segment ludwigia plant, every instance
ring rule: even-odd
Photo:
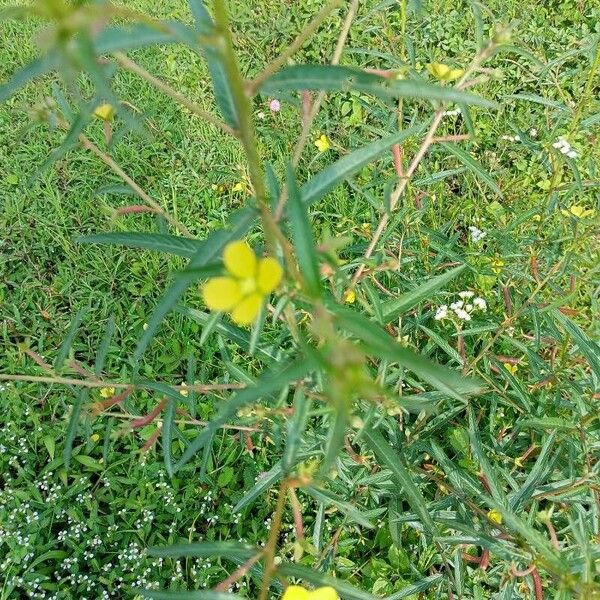
[[[144,598],[228,598],[239,579],[250,580],[249,598],[297,600],[374,599],[355,577],[349,582],[330,574],[327,552],[303,535],[306,518],[320,531],[330,508],[343,515],[344,525],[376,534],[378,520],[388,529],[395,548],[402,548],[401,523],[408,524],[417,543],[428,549],[430,562],[409,568],[411,582],[388,598],[462,598],[466,565],[489,570],[500,595],[476,597],[511,598],[517,582],[531,577],[537,599],[543,586],[560,597],[599,597],[588,562],[598,561],[598,548],[558,538],[549,515],[535,521],[534,494],[552,459],[555,433],[545,441],[531,475],[523,482],[491,465],[493,438],[480,430],[480,418],[495,395],[504,393],[480,367],[489,345],[466,357],[464,323],[487,305],[479,296],[476,308],[467,303],[472,291],[454,307],[459,351],[447,346],[459,369],[440,365],[405,341],[402,319],[456,279],[491,275],[489,266],[453,253],[428,280],[414,281],[403,294],[394,283],[399,267],[395,245],[399,208],[408,197],[414,174],[433,147],[443,147],[494,190],[497,184],[459,145],[476,134],[469,107],[494,111],[498,105],[484,96],[490,72],[483,66],[510,42],[510,29],[499,27],[464,66],[431,61],[425,70],[409,60],[397,69],[338,65],[360,1],[327,1],[292,44],[261,71],[241,72],[226,0],[189,0],[194,22],[161,21],[115,3],[39,0],[28,6],[11,10],[8,16],[41,19],[48,25],[38,37],[43,52],[0,89],[1,101],[33,78],[57,72],[63,77],[33,116],[66,134],[62,144],[39,170],[47,169],[77,144],[87,150],[125,183],[142,204],[126,207],[121,213],[155,213],[161,233],[115,232],[82,237],[80,243],[141,248],[184,258],[187,263],[173,276],[139,338],[126,379],[105,373],[104,362],[114,328],[112,320],[96,357],[93,375],[69,359],[69,351],[85,313],[77,314],[52,366],[30,353],[48,373],[36,379],[78,390],[69,421],[63,464],[69,469],[80,420],[135,400],[138,391],[152,392],[156,405],[136,426],[156,426],[148,444],[160,443],[167,474],[191,473],[202,480],[215,441],[226,431],[253,424],[270,438],[278,454],[273,468],[248,489],[233,510],[244,519],[256,501],[274,504],[269,534],[262,547],[253,547],[234,540],[200,541],[148,549],[150,555],[163,558],[198,557],[222,559],[231,573],[210,591],[138,591]],[[118,71],[143,80],[175,103],[238,142],[246,158],[248,198],[223,227],[201,239],[191,234],[194,223],[184,223],[142,188],[111,155],[116,140],[145,128],[144,118],[113,90],[113,78]],[[166,317],[174,311],[202,325],[202,343],[214,336],[253,363],[253,375],[223,365],[225,377],[174,385],[165,379],[149,379],[140,365]],[[313,124],[326,95],[357,93],[377,107],[377,135],[341,152],[341,158],[307,177],[300,166],[306,145],[313,142]],[[336,186],[342,186],[373,164],[382,165],[379,183],[385,184],[374,228],[366,227],[367,243],[352,249],[316,228],[310,213]],[[208,64],[217,111],[209,111],[129,56],[143,47],[184,44]],[[290,105],[298,110],[298,137],[283,168],[274,168],[269,153],[261,151],[253,116],[258,101],[276,112]],[[292,58],[328,18],[340,28],[338,42],[330,64],[290,64]],[[294,518],[296,539],[293,558],[281,558],[283,516],[289,510]],[[195,420],[197,398],[216,394],[211,419],[201,424]],[[465,131],[450,135],[438,132],[448,114],[461,115]],[[465,424],[455,428],[450,449],[435,431],[451,420]],[[573,323],[559,316],[590,357],[597,356]],[[379,503],[376,511],[362,511],[359,487]],[[102,122],[105,140],[93,142],[87,130]],[[303,508],[299,494],[317,502],[317,517]],[[102,402],[90,404],[89,389],[102,388]],[[584,506],[569,515],[577,533]],[[332,144],[323,133],[315,144],[324,153]],[[526,395],[506,403],[527,411]],[[435,318],[441,322],[449,316],[444,304]],[[345,459],[350,456],[359,470],[353,473]],[[505,368],[508,384],[515,371]]]

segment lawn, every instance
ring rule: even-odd
[[[500,50],[483,65],[469,91],[497,104],[492,107],[447,104],[434,142],[391,213],[389,200],[400,180],[390,150],[347,177],[310,207],[308,223],[318,246],[318,273],[332,299],[373,322],[401,352],[411,351],[481,383],[477,394],[447,393],[390,358],[367,359],[355,372],[351,343],[329,349],[347,370],[314,376],[306,404],[290,380],[234,412],[195,458],[172,473],[171,458],[179,459],[239,387],[260,386],[265,370],[288,362],[298,344],[296,325],[311,343],[323,332],[307,325],[311,306],[288,281],[286,303],[273,298],[272,317],[249,329],[208,313],[198,282],[190,286],[136,363],[133,358],[164,294],[185,268],[189,251],[166,253],[80,239],[109,232],[179,233],[162,215],[127,208],[144,204],[99,157],[78,144],[38,172],[66,136],[63,130],[34,122],[42,102],[66,89],[56,72],[30,82],[0,106],[0,572],[0,598],[222,598],[191,590],[209,590],[223,582],[248,558],[244,545],[268,549],[274,520],[281,523],[271,597],[281,598],[283,583],[334,584],[343,599],[431,599],[600,598],[600,228],[600,3],[573,0],[523,3],[513,1],[362,0],[349,32],[340,63],[434,81],[432,62],[465,69],[495,31],[506,35]],[[143,127],[120,135],[121,111],[112,123],[93,118],[84,133],[195,238],[206,239],[249,201],[254,185],[242,145],[127,69],[118,69],[113,80],[116,96]],[[301,185],[358,148],[412,126],[417,130],[402,142],[403,170],[420,148],[432,103],[407,97],[393,105],[362,90],[327,93],[295,172]],[[324,5],[322,1],[229,0],[233,38],[244,77],[251,79],[276,58]],[[210,114],[218,114],[205,61],[183,44],[148,46],[127,55]],[[287,92],[275,111],[268,93],[258,95],[250,106],[257,130],[257,148],[282,185],[301,130],[298,95]],[[44,40],[40,18],[0,20],[0,84],[34,57]],[[344,0],[287,64],[330,63],[350,3]],[[132,0],[122,5],[161,19],[193,20],[185,0]],[[259,562],[227,584],[226,591],[256,599],[262,586]],[[287,504],[277,513],[282,466],[295,435],[299,453]],[[343,410],[330,399],[357,394],[325,474],[321,473]],[[391,220],[356,287],[350,285],[383,216]],[[285,230],[300,260],[307,235],[298,218]],[[419,296],[420,286],[462,264],[464,269]],[[256,250],[270,243],[262,226],[244,236]],[[119,403],[109,401],[135,379],[137,388]],[[95,93],[89,77],[78,77],[84,99]],[[174,411],[151,413],[163,398]],[[297,424],[305,407],[305,429]],[[166,589],[182,595],[151,594]]]

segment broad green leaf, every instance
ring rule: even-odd
[[[338,497],[332,491],[319,489],[310,486],[302,489],[308,494],[320,503],[321,503],[327,506],[334,506],[351,520],[365,527],[370,528],[374,527],[373,523],[359,510],[349,502],[347,502]]]
[[[76,242],[84,244],[113,245],[118,245],[130,248],[139,248],[181,256],[185,258],[191,258],[200,250],[204,248],[205,242],[199,240],[177,236],[164,234],[133,232],[110,232],[108,233],[98,234],[76,238]]]
[[[246,560],[256,555],[260,550],[252,546],[236,541],[204,541],[195,543],[181,544],[177,544],[169,546],[155,547],[148,548],[148,554],[153,557],[164,558],[179,558],[183,557],[206,558],[217,557],[241,560]]]
[[[478,178],[483,182],[497,195],[502,198],[503,194],[493,177],[467,152],[463,150],[454,144],[444,142],[441,144],[449,153],[453,155]]]
[[[385,138],[379,140],[353,151],[339,160],[318,173],[302,186],[301,193],[303,201],[308,205],[312,204],[321,198],[333,188],[345,179],[358,172],[365,166],[377,158],[392,147],[392,146],[424,131],[425,125],[421,124],[404,130]]]
[[[220,230],[212,234],[203,242],[203,246],[193,256],[187,266],[191,269],[197,269],[213,262],[220,258],[224,246],[232,240],[239,239],[250,229],[256,218],[256,210],[251,206],[247,206],[231,217],[233,222],[230,230]],[[177,277],[165,293],[148,322],[148,326],[139,339],[133,357],[134,369],[138,369],[140,360],[163,320],[172,309],[190,285],[191,285],[199,278],[193,273]]]
[[[406,312],[424,300],[431,299],[433,294],[445,286],[459,275],[466,269],[466,265],[461,265],[429,279],[426,282],[412,290],[406,292],[397,298],[388,301],[382,304],[382,311],[385,322],[389,322]]]
[[[68,355],[75,338],[77,331],[86,312],[86,309],[80,309],[72,320],[66,335],[54,361],[54,369],[56,372],[60,372]]]
[[[461,401],[465,395],[477,393],[483,388],[477,380],[465,378],[457,372],[434,363],[418,355],[402,346],[375,323],[360,314],[345,307],[335,306],[331,308],[336,315],[338,324],[344,329],[352,333],[365,343],[368,352],[385,359],[399,363],[417,375],[437,389]]]
[[[311,296],[321,296],[321,286],[315,240],[308,216],[308,206],[302,202],[300,193],[292,167],[288,164],[287,173],[287,184],[289,196],[288,204],[289,220],[300,273],[306,284],[307,289]]]
[[[316,90],[349,92],[358,91],[389,100],[400,98],[419,98],[432,101],[453,102],[495,108],[495,103],[468,92],[460,91],[454,88],[422,81],[389,79],[369,73],[357,68],[335,65],[295,65],[283,69],[265,81],[261,88],[264,94],[277,95],[281,92],[301,90]]]
[[[278,567],[277,572],[282,575],[289,578],[297,578],[315,585],[316,586],[330,586],[337,590],[343,600],[377,600],[377,598],[369,593],[359,589],[342,580],[298,564],[284,563]]]
[[[279,365],[275,368],[264,372],[258,379],[255,386],[247,387],[235,394],[222,404],[217,414],[197,437],[191,442],[174,468],[175,473],[193,457],[195,453],[203,447],[212,434],[216,430],[233,418],[239,409],[261,398],[268,397],[280,390],[294,380],[301,379],[313,369],[313,362],[308,357],[300,357],[292,360],[285,366]]]
[[[426,533],[430,536],[436,535],[436,526],[431,517],[424,497],[421,492],[415,484],[412,475],[404,465],[403,460],[398,451],[392,448],[379,431],[366,427],[363,431],[363,437],[374,452],[380,463],[390,470],[396,480],[402,487],[403,493],[411,507],[419,517],[424,527]]]
[[[72,453],[74,440],[77,434],[82,406],[88,401],[89,395],[89,389],[81,389],[78,394],[74,404],[73,404],[65,439],[65,445],[63,451],[63,458],[65,469],[69,469]]]

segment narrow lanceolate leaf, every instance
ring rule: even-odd
[[[114,331],[115,327],[115,319],[114,315],[111,315],[108,320],[106,325],[105,332],[98,350],[96,356],[94,368],[94,373],[97,377],[102,373]]]
[[[261,398],[269,397],[283,388],[291,382],[302,378],[312,370],[313,366],[312,362],[307,356],[285,361],[286,366],[276,368],[265,372],[258,379],[255,386],[248,387],[233,395],[230,399],[223,403],[221,408],[215,417],[211,420],[207,426],[190,444],[174,468],[175,473],[193,457],[196,452],[202,448],[214,431],[236,416],[237,410]]]
[[[62,368],[63,364],[68,355],[75,338],[78,329],[86,311],[85,309],[80,309],[72,320],[63,342],[60,347],[54,362],[54,370],[58,373]]]
[[[553,310],[552,315],[562,326],[571,337],[573,341],[588,361],[591,368],[596,377],[600,379],[600,345],[589,337],[583,330],[570,319],[557,310]]]
[[[276,464],[271,470],[259,477],[255,485],[245,493],[241,500],[233,507],[232,512],[234,514],[251,504],[280,480],[283,476],[283,471],[280,464]]]
[[[300,90],[351,91],[359,91],[390,100],[403,97],[417,98],[435,101],[451,102],[488,107],[492,108],[497,106],[495,103],[468,92],[460,91],[454,88],[422,81],[389,79],[369,73],[357,68],[335,65],[295,65],[282,70],[265,81],[261,88],[264,93],[271,95],[276,95],[281,92]]]
[[[403,463],[398,451],[392,448],[379,431],[366,427],[363,431],[363,437],[374,452],[380,463],[390,470],[396,480],[402,487],[403,494],[413,510],[419,517],[427,534],[431,536],[435,535],[436,527],[429,513],[425,499],[422,494],[413,481],[413,477]]]
[[[532,94],[512,94],[505,97],[508,99],[521,100],[543,105],[552,108],[562,111],[569,112],[569,108],[562,103],[552,100],[543,97],[538,95]]]
[[[377,600],[377,598],[369,593],[353,586],[344,581],[326,574],[301,565],[288,563],[283,563],[278,567],[277,572],[282,575],[289,578],[297,578],[315,585],[316,586],[330,586],[337,590],[343,600]]]
[[[170,396],[167,401],[167,406],[164,414],[164,418],[162,428],[162,442],[165,468],[170,478],[173,474],[173,468],[172,445],[174,421],[177,407],[177,400]]]
[[[235,541],[207,541],[185,544],[178,544],[162,547],[152,547],[148,548],[148,554],[153,557],[164,558],[177,558],[184,557],[207,558],[216,557],[240,560],[246,560],[256,555],[260,551],[256,548],[246,544]]]
[[[199,33],[206,35],[207,33],[211,32],[214,25],[211,17],[205,6],[204,0],[188,0],[189,7],[194,17],[196,29],[197,29]]]
[[[0,86],[0,103],[4,103],[21,88],[35,78],[45,74],[49,72],[55,68],[57,64],[57,60],[56,55],[52,53],[40,58],[34,60],[30,62],[24,67],[13,74],[11,78],[4,84]]]
[[[352,333],[364,343],[367,351],[379,357],[399,363],[417,375],[437,389],[453,397],[462,401],[465,395],[477,393],[483,388],[477,380],[464,377],[457,372],[434,363],[418,355],[402,346],[397,342],[384,330],[375,323],[362,315],[345,307],[333,306],[332,310],[336,315],[338,324],[344,329]]]
[[[321,286],[315,240],[310,223],[308,213],[308,208],[302,201],[301,196],[292,167],[288,164],[287,173],[287,182],[289,197],[289,222],[292,233],[299,269],[307,290],[311,296],[320,296]]]
[[[443,581],[444,577],[442,574],[438,573],[424,578],[417,582],[409,585],[403,589],[385,598],[385,600],[400,600],[417,594],[430,588],[435,584]]]
[[[250,228],[256,219],[256,212],[253,207],[247,206],[232,217],[233,222],[231,228],[227,230],[219,230],[208,237],[203,243],[202,247],[193,255],[188,266],[191,270],[200,268],[215,261],[220,258],[224,247],[230,241],[241,238]],[[163,320],[172,309],[190,285],[198,279],[198,275],[193,272],[177,277],[163,296],[148,322],[148,326],[140,338],[133,356],[134,366],[137,370],[141,358],[150,343]]]
[[[186,28],[183,24],[174,22],[163,22],[151,25],[139,23],[129,26],[112,26],[103,29],[94,40],[95,51],[99,54],[108,54],[114,52],[131,50],[149,46],[179,43],[185,38],[193,39],[195,34],[191,29]]]
[[[239,595],[221,592],[217,592],[210,590],[186,591],[163,591],[139,589],[134,589],[134,592],[145,598],[152,600],[235,600],[241,598]]]
[[[503,193],[492,176],[467,152],[453,144],[447,143],[442,143],[442,145],[449,153],[453,155],[468,169],[479,179],[489,187],[494,193],[500,197],[503,197]]]
[[[284,471],[288,472],[295,463],[296,457],[300,448],[308,417],[311,404],[311,400],[305,395],[303,387],[299,386],[295,392],[293,408],[293,416],[287,420],[286,428],[287,432],[286,443],[282,458],[282,467]]]
[[[404,130],[400,132],[379,140],[353,151],[328,167],[321,171],[301,187],[301,195],[304,202],[309,205],[317,201],[338,184],[359,171],[365,166],[380,156],[394,145],[420,133],[425,130],[425,125],[421,124]]]
[[[80,390],[73,406],[68,425],[63,453],[63,458],[65,469],[69,468],[72,455],[73,445],[78,429],[82,406],[88,401],[89,395],[89,390],[87,389]]]
[[[449,270],[442,274],[429,279],[423,284],[401,295],[397,298],[388,301],[382,304],[382,311],[385,322],[389,322],[411,309],[422,301],[427,299],[431,299],[433,294],[445,286],[459,275],[466,269],[466,265],[462,265]]]
[[[196,252],[204,248],[205,241],[165,234],[146,233],[136,232],[110,232],[108,233],[98,234],[76,238],[76,242],[84,244],[113,245],[124,246],[130,248],[135,248],[151,250],[184,257],[185,258],[192,258]]]
[[[322,490],[309,486],[303,490],[319,502],[327,506],[334,506],[351,520],[367,528],[374,528],[373,524],[363,513],[350,503],[339,498],[333,493],[327,490]]]

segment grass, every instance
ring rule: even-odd
[[[496,20],[518,20],[514,43],[551,67],[544,72],[527,53],[503,53],[489,65],[500,72],[481,91],[502,104],[500,110],[472,109],[476,139],[463,145],[500,187],[503,197],[439,145],[434,147],[418,172],[387,245],[401,266],[382,281],[394,298],[461,256],[485,275],[466,275],[393,325],[400,339],[441,362],[459,368],[463,354],[494,392],[473,401],[476,426],[469,424],[463,407],[445,401],[438,413],[404,413],[395,439],[439,523],[467,522],[486,528],[487,506],[474,504],[467,485],[482,475],[496,478],[511,501],[526,487],[517,515],[549,539],[548,515],[558,534],[564,559],[578,565],[582,580],[598,584],[598,374],[592,375],[584,339],[598,340],[598,123],[583,127],[581,122],[599,112],[597,72],[585,97],[591,60],[576,54],[598,30],[600,7],[573,1],[530,5],[524,19],[522,3],[491,1],[479,14],[449,1],[428,2],[424,15],[409,14],[404,41],[400,10],[390,3],[364,2],[352,31],[342,63],[394,68],[413,53],[420,66],[434,59],[465,65]],[[157,447],[143,455],[138,452],[154,433],[154,424],[132,432],[124,424],[154,408],[154,395],[139,391],[116,412],[83,419],[76,437],[73,465],[67,473],[61,453],[75,394],[65,386],[5,383],[0,421],[0,598],[130,598],[137,587],[192,589],[214,586],[232,571],[232,563],[203,559],[158,559],[147,556],[146,547],[185,541],[237,539],[259,545],[267,539],[275,495],[268,493],[236,514],[231,510],[274,464],[281,451],[282,404],[245,415],[243,422],[259,431],[220,433],[201,479],[199,466],[190,466],[168,480]],[[105,231],[157,231],[161,224],[148,215],[115,217],[114,208],[137,202],[129,196],[101,193],[103,185],[120,183],[94,156],[76,149],[30,185],[28,178],[60,140],[59,133],[28,127],[27,108],[49,93],[49,81],[29,86],[0,109],[0,231],[1,373],[39,373],[26,348],[52,361],[76,310],[88,308],[71,356],[90,369],[109,317],[115,316],[116,329],[104,371],[126,382],[132,350],[171,275],[184,263],[158,254],[75,243],[78,236]],[[419,594],[391,596],[425,577],[443,573],[420,598],[448,597],[448,584],[459,598],[534,598],[532,579],[509,576],[509,565],[523,549],[499,547],[490,531],[491,567],[483,570],[461,556],[480,549],[457,545],[448,575],[437,546],[427,542],[409,504],[390,493],[390,481],[374,470],[373,456],[358,442],[337,463],[338,474],[328,488],[362,512],[375,527],[358,526],[349,511],[300,491],[306,535],[302,563],[329,571],[378,596],[419,598]],[[240,148],[209,125],[190,117],[134,76],[120,73],[115,83],[120,95],[148,117],[152,137],[130,136],[115,145],[113,156],[148,192],[200,238],[219,227],[247,195],[231,188],[248,179]],[[180,314],[171,314],[144,358],[142,374],[176,384],[188,379],[188,357],[196,358],[194,381],[226,383],[252,380],[261,366],[215,334],[201,341],[202,326]],[[313,207],[312,218],[318,239],[349,237],[342,256],[350,261],[362,255],[378,222],[383,188],[381,175],[392,176],[392,157],[386,157]],[[356,94],[331,95],[315,123],[312,139],[326,132],[333,149],[320,155],[311,142],[299,169],[303,178],[394,126],[395,117],[378,101]],[[231,1],[235,34],[245,72],[254,74],[278,53],[321,5],[318,1],[278,5],[266,0],[247,3]],[[181,47],[134,52],[135,59],[210,110],[213,106],[203,63]],[[268,112],[266,101],[256,105],[261,150],[281,173],[298,131],[296,110],[286,105],[278,115]],[[34,55],[31,39],[36,23],[1,22],[0,80]],[[438,305],[455,301],[457,292],[474,288],[489,306],[457,334],[456,324],[432,319]],[[327,62],[335,44],[340,21],[332,17],[296,60]],[[548,161],[548,147],[575,125],[576,132],[570,139],[580,158],[563,169]],[[188,18],[185,3],[177,0],[156,4],[139,0],[127,4],[161,17]],[[306,445],[323,440],[330,420],[326,411],[312,412]],[[291,512],[285,512],[282,556],[300,555]],[[208,419],[225,394],[193,397],[197,419]],[[422,390],[422,386],[391,369],[386,376],[393,386]],[[597,210],[594,218],[576,219],[563,214],[574,204]],[[541,563],[547,597],[560,597],[557,584]],[[460,117],[446,116],[444,134],[464,132]],[[460,465],[460,475],[443,474],[444,453]],[[577,323],[586,337],[566,328],[556,309]],[[474,243],[467,227],[475,225],[487,233],[484,242]],[[191,289],[184,304],[202,309],[197,289]],[[565,106],[564,110],[522,98],[531,94]],[[372,306],[367,292],[359,289],[357,305]],[[102,128],[97,124],[88,134],[102,146]],[[471,531],[452,534],[468,545]],[[418,149],[414,140],[404,147],[408,157]],[[457,171],[434,182],[436,172]],[[483,456],[472,439],[483,438]],[[99,390],[92,389],[91,401],[101,400]],[[247,578],[239,586],[254,589]],[[519,143],[502,138],[520,135]]]

